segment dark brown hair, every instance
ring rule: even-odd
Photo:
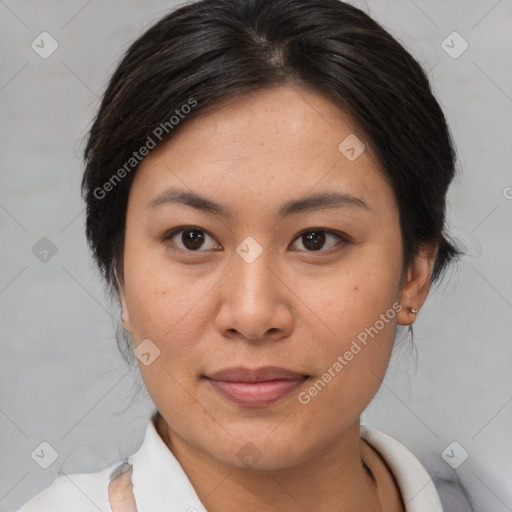
[[[122,280],[122,258],[127,201],[132,181],[145,149],[161,144],[194,117],[207,113],[224,101],[247,93],[288,84],[313,89],[329,97],[355,120],[379,159],[383,171],[393,187],[399,207],[405,270],[409,267],[422,244],[439,244],[431,282],[440,278],[448,263],[460,253],[444,232],[446,191],[455,174],[455,151],[443,112],[432,93],[427,76],[415,59],[382,27],[359,9],[337,0],[201,0],[186,4],[166,15],[147,30],[129,47],[110,80],[89,134],[84,153],[85,167],[81,192],[86,203],[86,235],[98,266],[113,296],[119,291],[116,270]]]

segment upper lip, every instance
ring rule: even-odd
[[[212,380],[238,382],[259,382],[277,380],[296,380],[308,378],[308,375],[295,372],[284,368],[273,366],[267,366],[255,369],[251,369],[240,367],[235,367],[222,370],[206,375],[206,378]]]

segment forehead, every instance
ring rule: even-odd
[[[166,188],[178,186],[205,195],[230,199],[231,204],[248,206],[248,202],[259,206],[286,198],[302,196],[309,192],[335,190],[362,197],[374,196],[373,201],[385,206],[386,202],[394,203],[393,193],[377,162],[371,147],[364,140],[364,136],[350,117],[326,97],[314,91],[295,87],[283,87],[260,91],[225,101],[213,111],[186,122],[174,136],[151,152],[142,162],[132,185],[132,193],[147,203]]]

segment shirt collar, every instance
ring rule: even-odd
[[[132,484],[138,510],[146,512],[160,512],[172,506],[172,510],[187,512],[207,512],[183,469],[156,429],[153,416],[147,427],[144,440],[138,451],[129,458],[128,462],[133,465]],[[434,511],[443,511],[434,485],[429,475],[413,454],[396,440],[373,428],[361,425],[361,436],[373,445],[384,458],[396,478],[405,503],[407,512]]]
[[[374,447],[385,461],[396,481],[406,508],[406,512],[444,512],[435,486],[429,474],[412,452],[397,440],[375,428],[365,425],[360,425],[360,436]]]
[[[155,427],[153,415],[147,427],[144,440],[138,451],[129,458],[128,462],[133,465],[133,472],[132,476],[133,490],[138,510],[146,512],[159,512],[170,509],[182,512],[207,512],[201,502],[185,472],[172,452],[163,441]]]

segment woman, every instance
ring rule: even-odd
[[[337,0],[203,0],[180,7],[160,20],[131,45],[110,81],[88,139],[82,188],[87,207],[87,238],[107,286],[122,306],[122,321],[156,410],[147,429],[144,443],[135,454],[97,473],[63,476],[21,508],[22,512],[49,510],[162,511],[332,511],[442,511],[436,488],[420,462],[398,441],[372,427],[360,425],[360,415],[378,391],[389,362],[398,326],[412,326],[431,286],[459,253],[445,233],[445,196],[454,175],[454,151],[446,121],[420,66],[392,36],[360,10]]]

